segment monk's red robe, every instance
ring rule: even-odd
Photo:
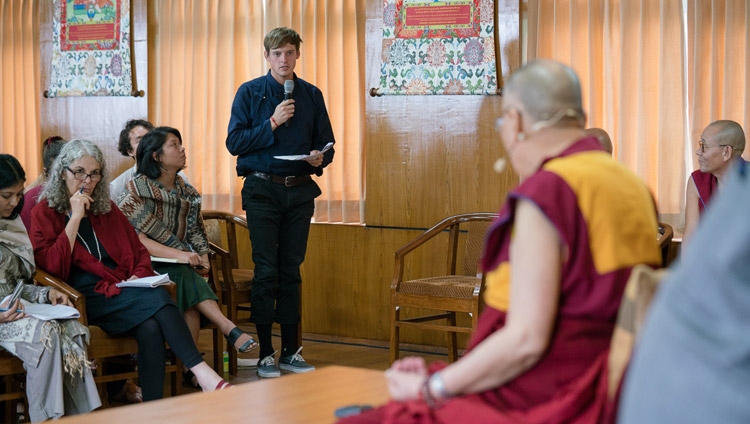
[[[718,181],[717,177],[710,173],[705,173],[699,170],[696,170],[690,175],[695,185],[699,196],[699,216],[702,216],[709,204],[712,198],[718,190]],[[743,158],[736,159],[744,162]]]
[[[657,223],[653,200],[645,184],[603,151],[595,138],[584,138],[553,158],[546,160],[538,171],[510,193],[497,221],[489,228],[483,266],[487,277],[486,306],[469,346],[469,350],[503,327],[509,303],[510,275],[509,250],[516,208],[519,198],[534,203],[556,228],[568,256],[561,268],[560,297],[554,330],[548,351],[536,365],[516,378],[493,390],[449,399],[437,409],[430,409],[422,400],[391,402],[386,406],[355,417],[350,422],[431,423],[596,423],[610,421],[613,404],[607,400],[607,356],[621,298],[632,267],[641,263],[656,265],[660,263],[660,251],[656,241]],[[432,365],[432,372],[445,365]]]

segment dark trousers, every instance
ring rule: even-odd
[[[280,324],[297,324],[300,320],[299,312],[301,275],[299,269],[305,257],[310,223],[314,210],[314,199],[322,193],[316,183],[312,180],[299,186],[289,187],[249,175],[245,181],[242,192],[242,203],[247,215],[248,228],[252,247],[252,258],[255,265],[255,274],[252,286],[251,300],[252,304],[251,320],[257,325],[271,325],[274,321]]]

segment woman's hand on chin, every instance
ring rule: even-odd
[[[84,216],[86,212],[89,208],[91,203],[93,203],[93,199],[88,195],[81,192],[76,192],[70,197],[71,219],[76,219],[80,220]]]

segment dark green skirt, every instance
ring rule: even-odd
[[[188,309],[205,300],[211,300],[218,301],[217,297],[204,278],[198,274],[188,265],[183,264],[153,263],[152,266],[160,274],[168,274],[170,278],[177,285],[177,292],[176,303],[181,313]]]

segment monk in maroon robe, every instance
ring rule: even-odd
[[[714,194],[720,189],[724,176],[728,174],[728,170],[738,161],[743,161],[741,157],[745,147],[745,135],[740,125],[734,121],[726,120],[720,120],[711,123],[703,130],[696,153],[700,168],[692,173],[687,183],[686,195],[685,224],[683,242],[688,239],[695,229],[700,218],[708,206]]]
[[[621,298],[632,267],[639,264],[659,265],[660,253],[656,240],[657,223],[654,202],[645,184],[604,152],[596,138],[585,136],[580,84],[571,68],[551,61],[535,61],[513,74],[505,89],[501,140],[522,183],[509,194],[497,221],[489,229],[482,266],[486,276],[485,307],[466,354],[455,363],[426,365],[421,358],[407,358],[395,362],[386,374],[392,401],[385,406],[350,418],[345,422],[443,423],[598,423],[612,420],[613,405],[607,395],[607,356]]]

